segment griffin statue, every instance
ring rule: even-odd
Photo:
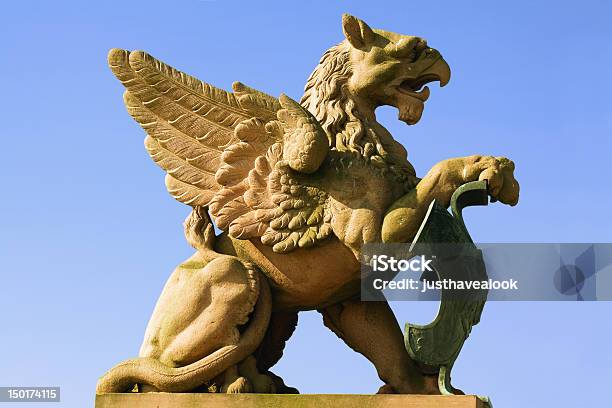
[[[353,349],[371,361],[384,384],[379,393],[439,393],[436,378],[423,370],[407,351],[402,332],[387,302],[367,302],[360,299],[360,262],[364,243],[411,243],[432,202],[448,208],[453,192],[464,183],[486,179],[490,198],[512,206],[518,202],[519,186],[513,175],[514,163],[506,158],[479,155],[445,160],[435,165],[423,178],[418,178],[403,146],[376,120],[375,109],[385,104],[398,108],[400,120],[411,126],[419,121],[430,92],[426,84],[437,80],[442,87],[450,81],[450,68],[440,54],[421,38],[371,28],[362,20],[345,14],[341,20],[345,39],[325,53],[308,80],[300,103],[283,94],[278,99],[236,81],[229,93],[177,70],[140,51],[111,50],[108,56],[109,67],[125,87],[124,101],[129,113],[146,131],[145,146],[153,160],[166,172],[165,184],[173,198],[193,208],[184,225],[186,238],[197,252],[177,267],[165,285],[146,330],[139,357],[122,362],[99,378],[97,393],[133,391],[259,393],[297,393],[269,369],[281,358],[285,344],[295,329],[299,311],[317,310],[323,315],[323,323]]]

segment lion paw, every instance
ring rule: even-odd
[[[224,385],[222,389],[222,392],[230,394],[245,393],[249,393],[254,391],[248,379],[244,377],[237,377],[232,383]]]
[[[466,181],[479,180],[487,180],[489,193],[493,201],[497,201],[514,206],[518,203],[520,186],[514,176],[515,167],[514,162],[504,157],[482,156],[471,156],[464,169],[464,177]]]
[[[253,356],[248,356],[239,366],[239,370],[240,374],[248,379],[252,385],[253,392],[260,393],[277,393],[277,388],[275,382],[271,376],[258,372],[256,360]]]

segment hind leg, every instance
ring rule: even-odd
[[[181,392],[214,390],[216,385],[227,384],[226,391],[235,392],[247,391],[246,379],[240,379],[234,366],[256,351],[265,334],[272,308],[271,293],[266,280],[254,265],[232,256],[220,255],[212,259],[198,252],[174,270],[164,288],[149,322],[138,358],[127,360],[115,366],[101,377],[96,388],[97,393],[120,392],[129,392],[136,384],[151,385],[161,392]],[[216,380],[225,373],[226,380]]]
[[[273,379],[277,393],[284,394],[296,394],[300,392],[295,388],[287,386],[281,377],[269,371],[282,357],[284,348],[286,343],[293,333],[297,325],[298,319],[298,312],[272,312],[271,319],[265,337],[254,356],[256,360],[258,372],[266,375]]]
[[[236,343],[239,339],[238,325],[245,324],[257,298],[257,283],[245,265],[237,258],[230,256],[220,256],[207,264],[188,261],[178,267],[169,278],[158,301],[145,333],[145,338],[139,354],[142,357],[152,357],[171,367],[181,367],[197,361],[223,346]]]
[[[364,302],[357,300],[350,300],[319,311],[323,314],[324,324],[343,340],[350,347],[363,355],[374,364],[380,378],[385,384],[380,391],[386,393],[426,394],[439,394],[437,388],[428,377],[423,375],[417,365],[409,356],[404,345],[403,334],[392,311],[386,302]]]
[[[249,317],[259,296],[260,282],[250,264],[244,263],[235,257],[222,255],[208,262],[198,259],[197,254],[173,272],[162,292],[148,326],[139,356],[153,358],[167,366],[173,368],[186,366],[207,358],[210,354],[223,347],[238,344],[241,336],[239,326],[249,322]],[[220,382],[225,388],[225,392],[248,392],[250,386],[244,383],[247,379],[239,377],[237,367],[218,367],[208,376],[190,380],[194,387],[187,387],[186,391],[199,387],[225,371],[225,377]]]

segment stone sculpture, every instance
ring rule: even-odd
[[[379,393],[439,393],[436,375],[422,370],[407,351],[401,329],[387,303],[360,301],[360,264],[362,245],[369,243],[412,241],[433,200],[444,209],[449,206],[453,192],[464,183],[486,179],[490,198],[512,205],[518,202],[519,187],[513,175],[514,163],[506,158],[479,155],[442,161],[419,179],[403,148],[376,119],[375,109],[383,104],[397,107],[400,120],[411,126],[419,121],[430,92],[426,84],[437,80],[442,87],[450,80],[450,69],[443,57],[422,38],[373,29],[358,18],[344,14],[341,25],[346,39],[326,52],[308,80],[300,103],[283,94],[278,99],[236,82],[228,93],[172,68],[141,51],[110,50],[108,59],[111,70],[127,89],[123,97],[129,113],[146,131],[145,147],[154,161],[166,172],[166,188],[175,199],[193,208],[184,225],[186,238],[197,252],[175,269],[164,288],[150,320],[138,358],[124,361],[107,372],[98,382],[97,393],[138,391],[296,393],[269,369],[282,357],[283,349],[297,323],[298,311],[317,309],[322,313],[324,323],[350,347],[372,361],[383,384]],[[222,233],[215,236],[213,222]]]

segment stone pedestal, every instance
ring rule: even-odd
[[[125,393],[123,394],[102,394],[96,396],[95,408],[148,408],[152,407],[163,408],[266,408],[286,407],[291,408],[416,408],[484,408],[488,406],[475,396],[470,395],[460,396],[395,395],[371,395],[325,394],[284,395],[272,394],[229,394],[184,393],[180,394],[164,393]]]

